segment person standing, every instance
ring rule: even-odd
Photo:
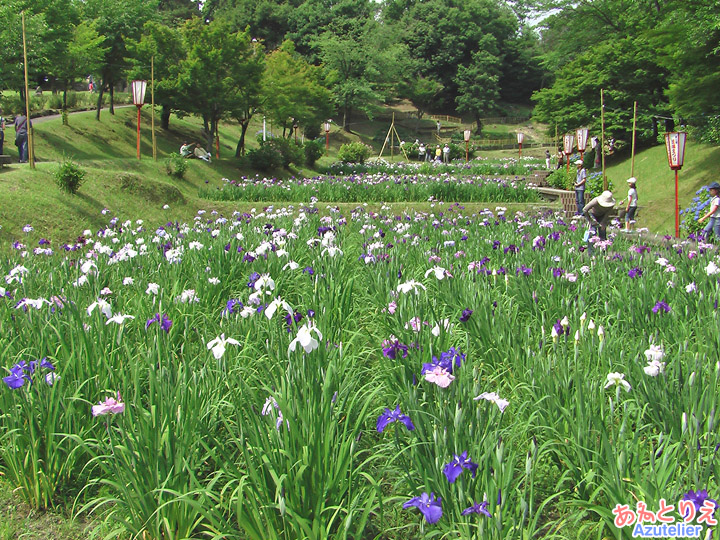
[[[720,184],[717,182],[712,182],[708,187],[712,198],[710,204],[710,210],[698,220],[698,224],[709,218],[710,220],[703,230],[707,238],[711,232],[715,234],[716,240],[720,240]]]
[[[557,170],[561,169],[564,165],[564,155],[562,149],[558,149],[558,151],[556,155],[557,159],[557,166],[556,168]]]
[[[441,122],[438,120],[436,123],[437,136],[440,137],[441,129]]]
[[[632,230],[632,225],[635,221],[635,216],[638,204],[638,195],[636,187],[636,178],[632,177],[627,180],[629,187],[627,201],[625,211],[626,209],[625,220],[625,230]],[[624,199],[621,204],[625,202]]]
[[[425,143],[419,143],[418,152],[418,160],[422,162],[423,161],[425,161],[426,152],[426,148],[424,144]]]
[[[585,197],[584,197],[587,175],[586,170],[584,169],[582,160],[577,160],[575,163],[577,167],[576,179],[574,186],[576,196],[577,214],[579,215],[583,213],[583,209],[585,205]]]
[[[20,114],[15,117],[14,124],[16,134],[15,143],[18,149],[19,159],[19,163],[26,163],[28,160],[28,120],[26,116],[22,114]]]
[[[448,144],[446,143],[443,148],[443,153],[442,151],[443,157],[443,161],[445,164],[449,164],[450,160],[450,148]]]
[[[546,169],[550,170],[551,166],[551,156],[549,150],[546,149],[545,154]]]
[[[612,211],[616,201],[610,191],[605,191],[600,195],[592,199],[587,205],[583,207],[582,212],[584,216],[590,224],[592,230],[603,240],[607,240],[607,226],[609,222]]]
[[[437,145],[435,151],[435,161],[440,162],[441,162],[442,152],[440,145]]]

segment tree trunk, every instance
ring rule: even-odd
[[[245,139],[247,130],[249,126],[250,118],[246,118],[240,122],[241,129],[241,133],[236,149],[235,157],[239,158],[240,156],[245,154]]]
[[[116,114],[115,113],[114,108],[114,85],[112,80],[111,79],[109,86],[110,101],[109,106],[109,110],[112,115]]]
[[[61,114],[62,118],[63,125],[67,126],[69,125],[68,121],[67,102],[67,90],[69,84],[65,83],[63,89],[62,112]]]
[[[211,119],[210,123],[209,128],[206,132],[206,143],[205,150],[212,154],[213,144],[213,140],[217,127],[217,119]]]
[[[161,128],[165,130],[169,130],[169,122],[171,113],[171,109],[168,105],[163,105],[161,115]]]
[[[475,115],[477,116],[475,117],[477,129],[476,128],[476,133],[479,137],[482,133],[482,120],[480,116],[479,115]]]
[[[97,105],[96,120],[99,121],[100,119],[100,114],[102,106],[102,102],[104,94],[105,86],[105,81],[104,78],[101,82],[98,95]]]

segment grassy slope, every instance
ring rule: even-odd
[[[634,175],[638,180],[637,187],[640,207],[639,225],[662,234],[674,234],[675,226],[675,188],[674,173],[669,169],[664,145],[643,150],[636,155]],[[685,164],[679,175],[679,199],[681,209],[689,204],[696,191],[702,186],[718,179],[717,171],[720,167],[720,147],[688,142],[685,157]],[[631,159],[626,159],[607,168],[607,174],[615,186],[614,192],[617,199],[621,200],[627,197],[627,185],[624,181],[631,176]]]
[[[157,131],[158,161],[152,161],[149,110],[143,110],[141,151],[143,158],[140,162],[135,157],[135,108],[119,108],[114,117],[104,110],[98,123],[92,113],[79,113],[70,117],[70,126],[63,126],[58,118],[35,124],[37,171],[32,171],[25,165],[14,164],[0,171],[0,245],[22,237],[21,228],[29,222],[37,229],[30,241],[46,235],[56,243],[70,240],[86,228],[95,230],[109,219],[100,213],[105,206],[122,219],[144,219],[150,227],[171,220],[190,220],[198,209],[217,210],[227,215],[236,209],[242,211],[262,205],[255,203],[228,203],[207,201],[198,197],[198,188],[208,183],[212,187],[221,187],[223,177],[236,178],[249,172],[238,170],[234,154],[239,132],[237,125],[221,124],[221,158],[210,164],[191,159],[185,180],[170,178],[165,171],[165,160],[168,154],[176,151],[184,140],[199,141],[202,126],[197,118],[172,118],[170,131]],[[636,173],[642,207],[640,225],[659,232],[671,232],[674,227],[674,181],[666,163],[664,147],[659,146],[640,152],[636,159]],[[681,204],[689,202],[699,186],[713,179],[710,174],[720,163],[720,148],[690,143],[687,150],[686,165],[681,174]],[[64,194],[55,187],[52,174],[63,156],[72,157],[88,171],[87,180],[76,197]],[[353,126],[353,133],[344,133],[334,126],[330,136],[331,148],[330,157],[322,157],[321,163],[329,164],[341,143],[358,140],[368,142],[374,133],[387,128],[386,122],[361,122]],[[618,199],[625,197],[624,179],[629,176],[630,162],[626,160],[608,167],[608,175],[615,182]],[[484,157],[515,157],[515,150],[481,152]],[[258,119],[248,130],[248,145],[255,146],[255,133],[262,127]],[[433,210],[428,204],[392,205],[394,211],[410,207],[422,210]],[[523,155],[543,155],[543,149],[524,150]],[[8,144],[5,152],[16,158],[15,146]],[[466,205],[470,212],[485,205]],[[511,132],[518,126],[501,126]],[[171,205],[169,210],[162,210],[164,204]],[[315,172],[299,170],[296,174]]]

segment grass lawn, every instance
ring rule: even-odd
[[[637,186],[640,209],[638,225],[662,234],[675,234],[675,183],[674,172],[669,169],[664,145],[643,150],[636,155],[634,175],[638,179]],[[685,156],[685,165],[679,173],[679,199],[681,209],[689,204],[700,187],[718,179],[717,171],[720,167],[720,147],[695,143],[688,140]],[[607,167],[607,174],[614,184],[614,193],[617,201],[627,198],[627,180],[631,175],[631,159],[626,159]]]

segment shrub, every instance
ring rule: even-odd
[[[687,234],[696,233],[702,230],[707,223],[698,223],[698,219],[710,209],[710,204],[712,197],[707,186],[702,186],[696,193],[692,200],[692,203],[686,208],[680,209],[681,221],[681,227]]]
[[[71,194],[75,194],[83,182],[85,177],[86,172],[70,159],[65,158],[54,174],[54,178],[56,183],[60,189]]]
[[[576,175],[576,168],[571,169],[568,173],[565,166],[554,171],[548,176],[547,181],[550,186],[557,189],[571,190],[575,181]]]
[[[277,137],[267,141],[261,146],[267,146],[278,151],[281,156],[281,164],[284,168],[288,168],[291,163],[300,164],[304,159],[304,153],[302,147],[290,139],[282,138]]]
[[[308,140],[305,144],[303,148],[305,161],[305,165],[309,167],[313,167],[317,160],[323,155],[324,149],[324,142],[321,140]]]
[[[171,153],[165,163],[166,165],[166,170],[168,175],[181,179],[183,178],[186,171],[187,171],[188,165],[186,158],[177,153]]]
[[[250,164],[254,169],[262,171],[267,171],[281,167],[283,163],[283,157],[280,151],[276,148],[268,144],[264,144],[258,148],[250,150],[247,155]]]
[[[372,148],[365,144],[358,142],[354,142],[352,143],[348,143],[341,146],[338,152],[338,160],[347,163],[362,163],[372,154]]]

